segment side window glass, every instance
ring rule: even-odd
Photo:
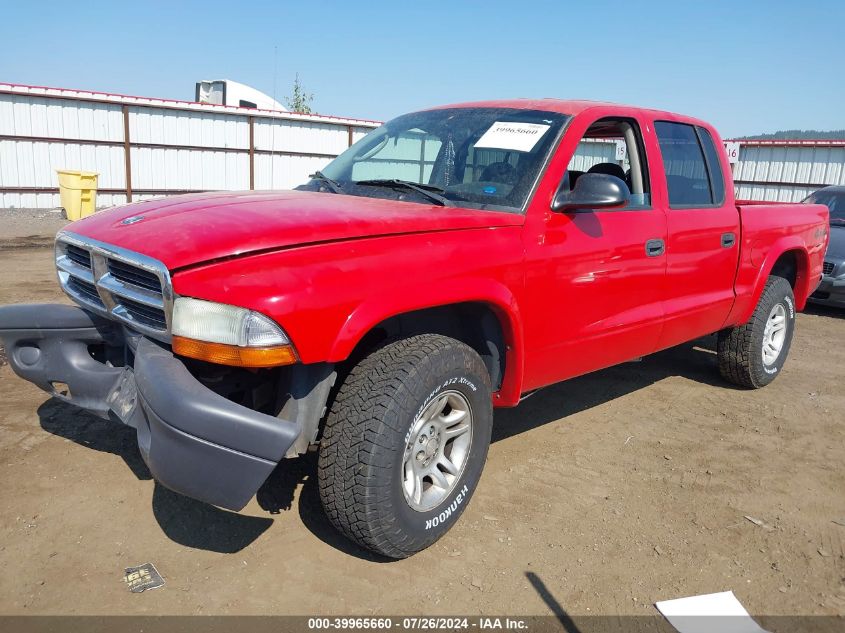
[[[570,189],[574,187],[580,177],[587,173],[598,173],[616,176],[625,182],[631,194],[631,201],[626,209],[650,208],[651,204],[650,188],[645,154],[639,129],[635,121],[624,119],[602,119],[591,125],[579,143],[571,159],[567,169]]]
[[[655,122],[655,128],[663,160],[669,198],[670,207],[712,206],[713,201],[705,159],[694,127],[690,125],[661,121]]]
[[[701,140],[708,166],[712,190],[713,199],[716,204],[723,204],[725,197],[725,186],[721,163],[712,138],[708,130],[699,126],[697,129]]]

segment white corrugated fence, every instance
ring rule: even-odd
[[[59,204],[56,170],[66,169],[98,172],[99,180],[98,208],[158,196],[209,190],[286,189],[296,186],[380,122],[340,117],[311,115],[65,89],[25,86],[0,83],[0,208],[57,208]],[[823,185],[845,184],[845,140],[741,141],[732,165],[737,199],[796,202]],[[575,168],[587,169],[591,164],[615,160],[613,142],[586,143],[575,159]],[[426,148],[426,163],[434,161],[435,143]]]
[[[737,198],[747,200],[762,200],[782,202],[798,202],[814,191],[828,185],[845,185],[845,140],[741,140],[738,161],[732,166]]]
[[[0,84],[0,208],[55,208],[59,206],[56,170],[64,169],[99,172],[97,206],[104,207],[157,196],[208,190],[286,189],[305,182],[309,174],[320,168],[379,123],[372,121],[329,116],[300,114],[81,91]]]

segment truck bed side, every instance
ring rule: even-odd
[[[828,220],[829,210],[823,205],[779,203],[758,203],[748,204],[741,201],[737,206],[739,211],[741,228],[740,245],[740,258],[735,283],[736,300],[725,326],[730,326],[745,323],[750,318],[767,278],[778,265],[778,270],[794,270],[794,291],[797,310],[803,309],[807,299],[817,286],[821,277],[824,257],[829,237]]]

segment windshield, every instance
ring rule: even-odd
[[[828,207],[830,214],[830,220],[831,224],[845,224],[845,190],[835,190],[833,191],[822,189],[810,195],[805,201],[809,203],[823,204]]]
[[[450,108],[413,113],[401,116],[372,131],[325,167],[300,189],[325,191],[333,182],[343,194],[404,200],[483,209],[522,212],[553,145],[568,116],[545,111],[507,108]]]

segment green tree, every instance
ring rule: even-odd
[[[311,103],[313,102],[314,94],[306,92],[297,73],[294,82],[292,95],[285,98],[286,104],[289,109],[294,112],[306,114],[312,113]]]

